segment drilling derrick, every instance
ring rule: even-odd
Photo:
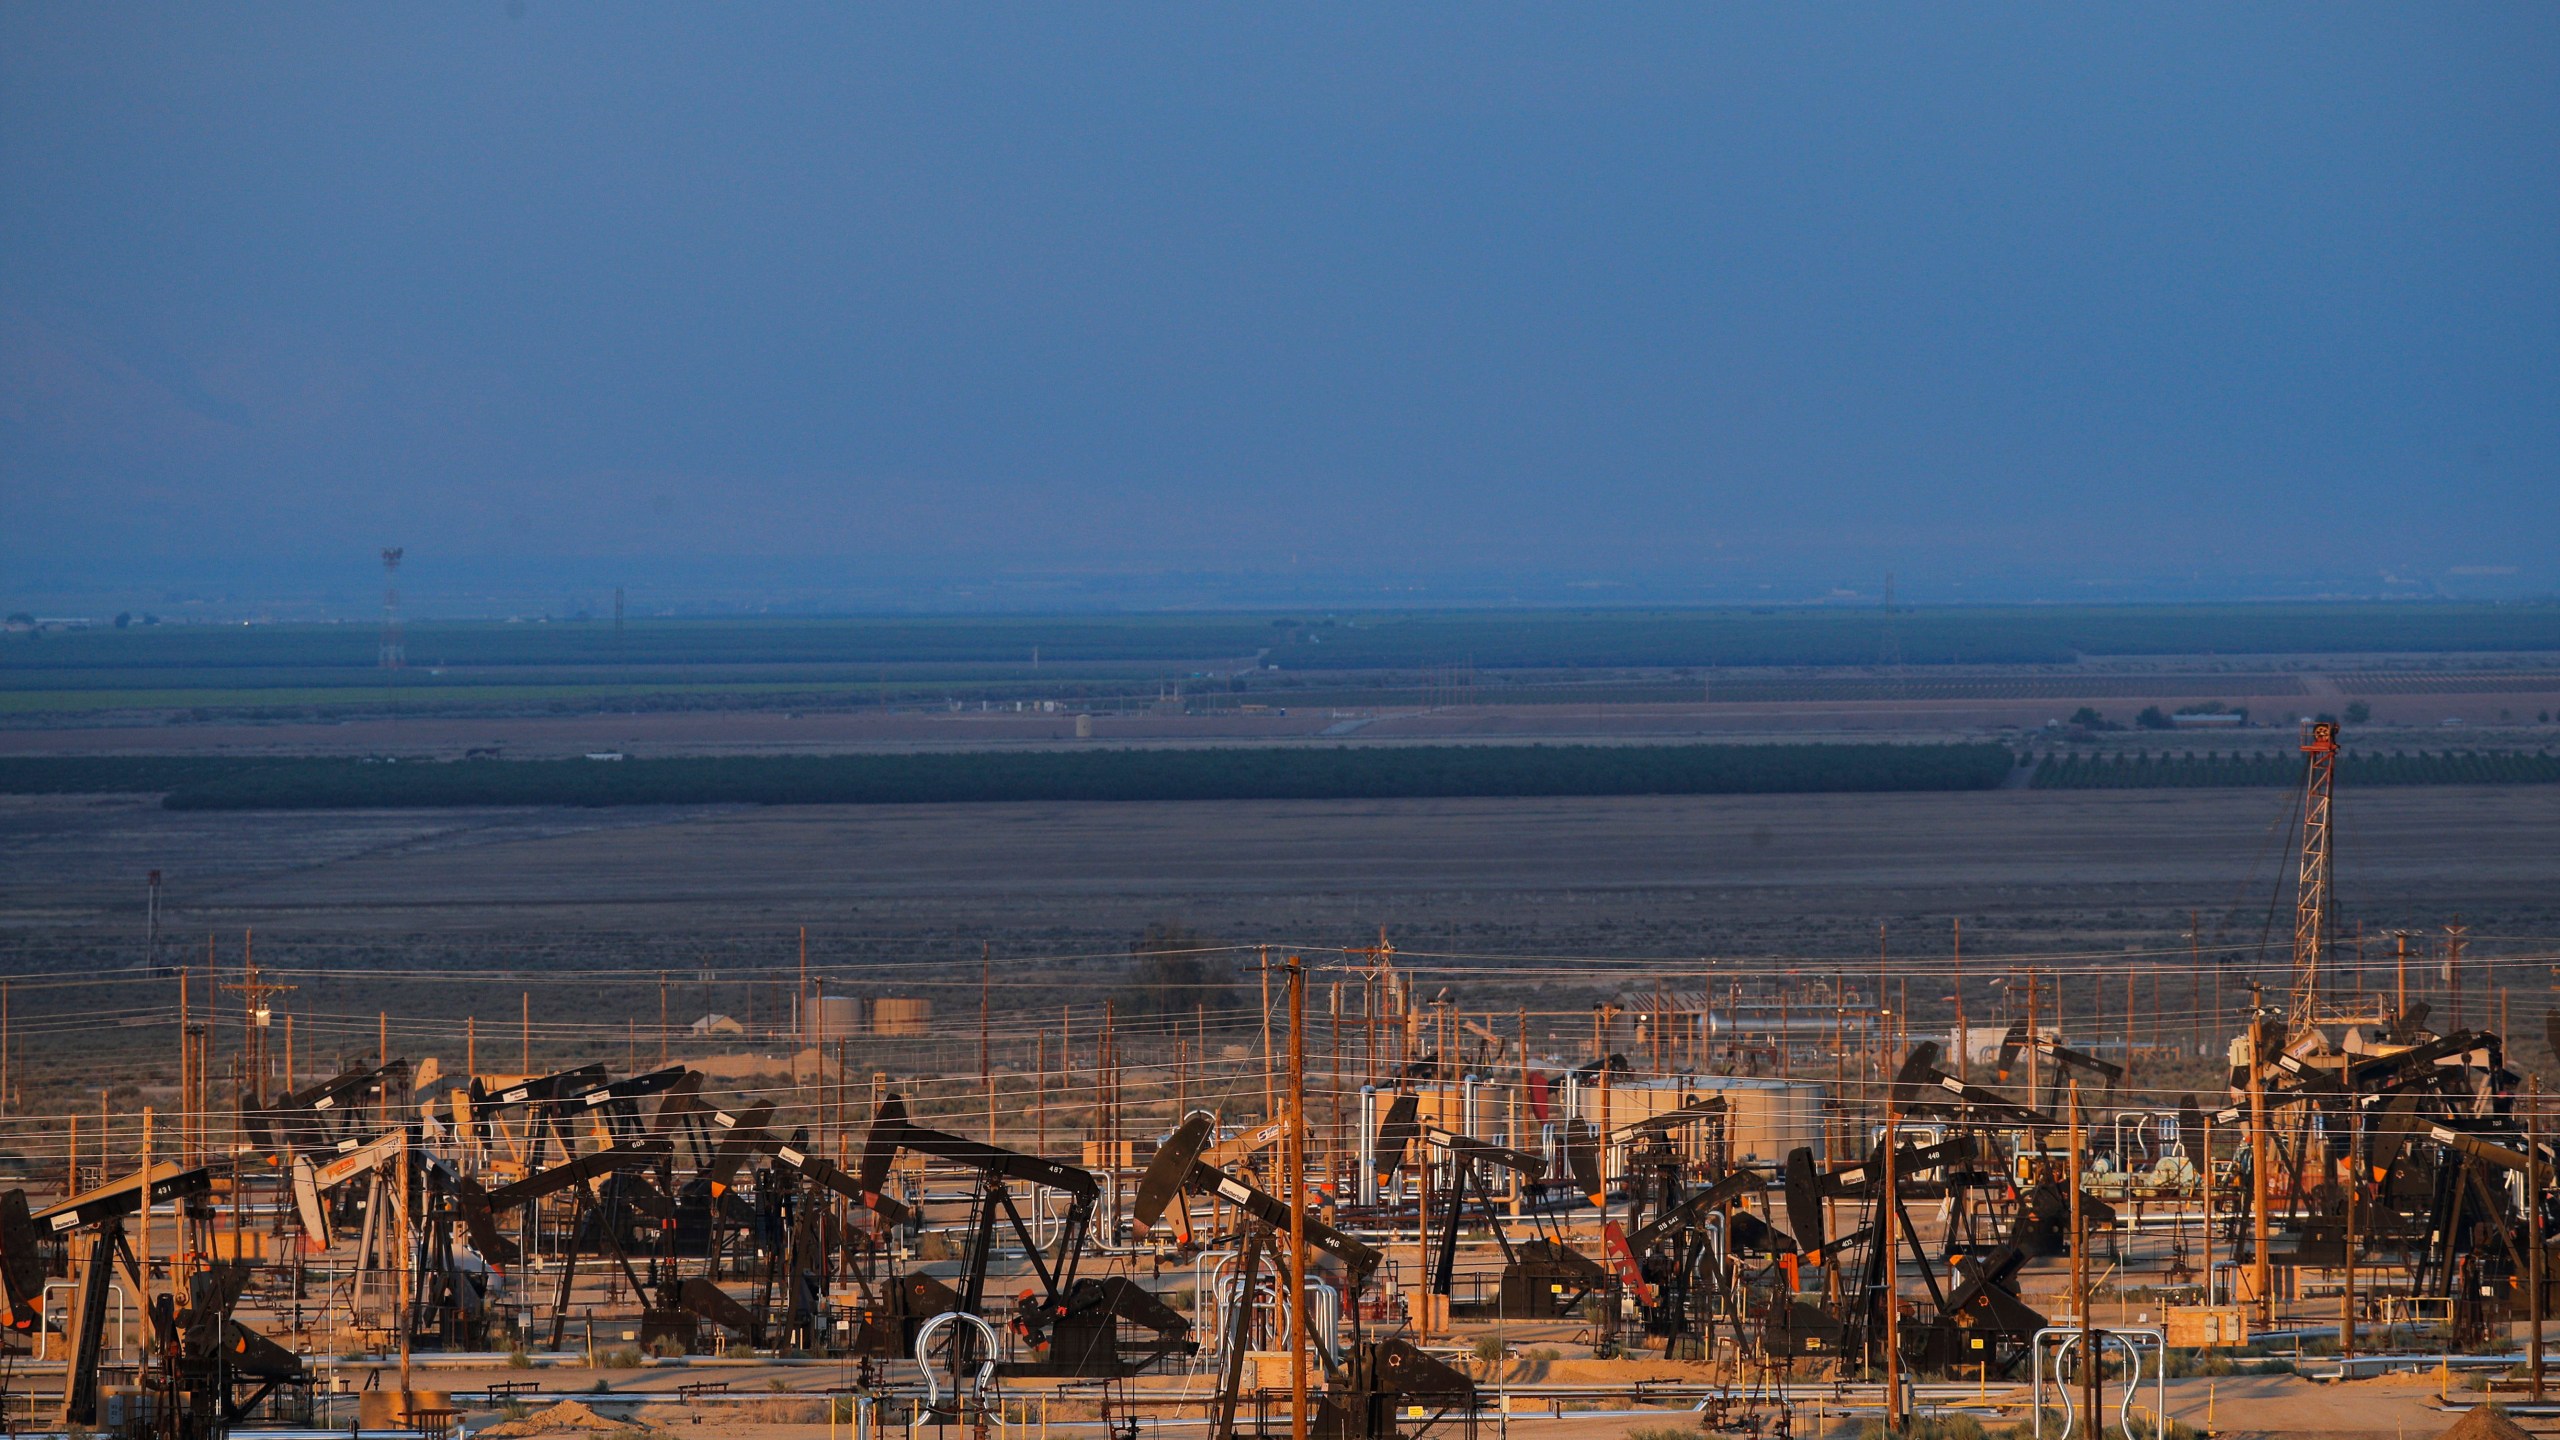
[[[2306,758],[2302,791],[2301,842],[2293,948],[2294,983],[2290,1018],[2292,1035],[2298,1036],[2315,1023],[2321,966],[2333,926],[2332,791],[2339,745],[2337,724],[2319,720],[2306,729],[2301,748]]]

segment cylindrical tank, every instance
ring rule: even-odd
[[[813,998],[808,1029],[808,1038],[813,1044],[851,1037],[859,1030],[862,1004],[858,998],[847,996],[822,995]]]
[[[928,1033],[931,1025],[932,1005],[929,999],[882,998],[873,1002],[873,1032],[882,1036],[920,1036]]]

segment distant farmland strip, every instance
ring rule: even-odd
[[[2006,747],[1992,745],[1814,745],[1333,747],[669,759],[383,763],[350,760],[0,759],[0,790],[22,792],[166,790],[164,804],[173,809],[367,808],[675,804],[847,804],[1714,794],[1978,790],[1996,787],[2015,763]]]
[[[2480,670],[2448,672],[2345,672],[2334,677],[2337,690],[2348,695],[2520,693],[2560,691],[2560,671]]]
[[[2037,789],[2108,789],[2280,787],[2300,784],[2303,761],[2290,754],[2210,755],[2077,755],[2046,759],[2030,782]],[[2341,756],[2337,783],[2341,787],[2560,783],[2560,757],[2544,752],[2349,753]]]
[[[1194,696],[1193,709],[1220,710],[1247,703],[1312,707],[1503,705],[1788,703],[1792,702],[2070,700],[2125,698],[2223,698],[2235,700],[2305,695],[2300,677],[2272,672],[2144,675],[1913,676],[1710,676],[1678,681],[1654,679],[1546,683],[1487,677],[1470,686],[1451,683],[1427,686],[1391,678],[1374,686],[1340,685],[1316,681],[1299,690],[1260,679],[1249,692]]]
[[[1377,671],[1470,664],[1481,669],[1869,666],[1890,651],[1911,664],[2069,664],[2086,655],[2192,656],[2560,652],[2560,605],[2433,602],[1876,608],[1862,607],[1087,616],[1025,615],[635,621],[624,630],[594,621],[532,624],[422,620],[408,628],[407,651],[416,667],[620,667],[636,665],[1042,665],[1134,663],[1181,675],[1214,658],[1268,657],[1286,669]],[[378,653],[371,620],[356,624],[154,625],[0,637],[0,667],[125,670],[218,668],[372,670]],[[136,675],[112,688],[160,688]]]

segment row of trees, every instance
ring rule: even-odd
[[[746,803],[756,804],[1419,798],[1425,797],[1937,791],[1995,788],[2011,767],[2012,755],[2000,745],[1791,745],[1287,747],[669,759],[386,763],[331,759],[230,762],[223,772],[186,775],[136,761],[53,773],[51,789],[167,789],[164,804],[173,809],[355,808]],[[0,788],[10,781],[13,767],[0,763]]]
[[[2030,782],[2038,789],[2109,789],[2271,787],[2301,783],[2303,759],[2288,752],[2251,753],[2070,755],[2046,759]],[[2339,785],[2369,786],[2560,783],[2560,757],[2540,751],[2347,752],[2339,758]]]

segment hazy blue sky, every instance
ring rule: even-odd
[[[638,594],[877,598],[991,576],[1202,576],[1235,596],[1296,583],[1426,587],[1397,594],[1818,595],[1899,576],[1908,596],[2250,592],[2310,588],[2548,592],[2560,569],[2560,5],[962,7],[512,3],[446,5],[8,5],[0,28],[0,597],[204,583],[362,596],[376,545],[405,543],[419,594],[629,583]]]

